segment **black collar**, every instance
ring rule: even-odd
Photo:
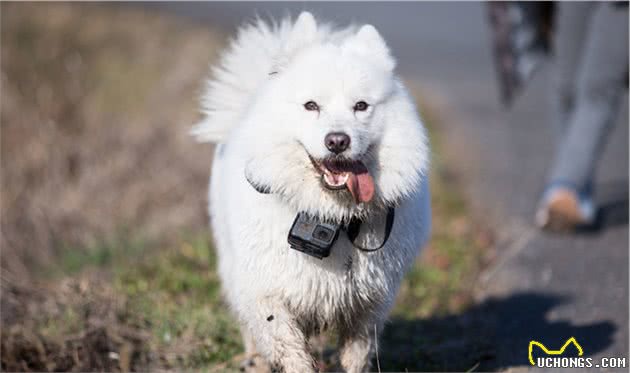
[[[378,247],[374,248],[367,249],[357,245],[355,241],[358,236],[360,232],[360,228],[362,224],[362,220],[356,218],[352,218],[350,222],[345,229],[348,237],[353,246],[358,249],[365,252],[372,252],[380,250],[384,246],[388,240],[392,230],[395,217],[395,207],[388,207],[388,208],[385,226],[384,238],[382,242]]]
[[[352,218],[349,223],[345,226],[345,230],[348,237],[353,246],[357,249],[364,252],[374,252],[380,250],[385,245],[389,238],[392,230],[395,218],[395,207],[388,207],[385,226],[384,238],[381,244],[375,248],[364,248],[356,244],[355,241],[359,235],[361,226],[363,222],[361,219],[356,218]],[[246,172],[245,177],[249,184],[258,192],[262,194],[271,194],[271,188],[254,182],[250,179]]]

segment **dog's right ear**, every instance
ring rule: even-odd
[[[302,12],[298,17],[290,33],[283,47],[283,53],[292,53],[301,48],[315,41],[317,34],[317,25],[314,16],[309,12]]]
[[[277,72],[283,68],[297,51],[313,43],[317,38],[317,24],[313,15],[309,12],[302,12],[296,20],[292,28],[283,44],[274,64],[273,72]]]

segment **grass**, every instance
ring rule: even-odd
[[[225,306],[221,302],[219,280],[215,270],[216,258],[205,236],[182,241],[175,250],[162,253],[131,266],[116,269],[115,287],[118,291],[132,299],[129,306],[132,311],[144,317],[151,326],[154,341],[157,349],[162,352],[169,366],[182,366],[188,368],[199,368],[227,360],[242,350],[236,324],[228,314]]]
[[[121,230],[115,236],[103,241],[99,241],[91,245],[81,247],[77,247],[70,245],[61,245],[58,256],[58,261],[53,265],[43,269],[47,276],[73,275],[88,267],[97,268],[117,267],[124,264],[123,262],[128,258],[140,255],[145,248],[151,245],[147,239],[142,238]]]
[[[2,240],[2,370],[38,371],[219,370],[236,368],[243,350],[237,326],[221,299],[215,252],[207,233],[204,202],[210,151],[192,148],[182,125],[192,123],[197,91],[208,61],[220,44],[203,29],[136,11],[115,7],[62,4],[40,6],[2,3],[3,75],[2,122]],[[430,127],[434,153],[432,171],[433,236],[426,250],[403,282],[391,320],[379,342],[379,360],[382,371],[470,370],[489,353],[478,325],[465,317],[474,280],[482,265],[483,252],[490,243],[490,235],[471,218],[456,179],[440,155],[440,118],[432,117],[432,107],[422,110]],[[32,127],[40,118],[50,118],[48,126]],[[28,97],[40,97],[35,104]]]

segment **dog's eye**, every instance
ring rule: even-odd
[[[355,103],[354,107],[354,111],[363,111],[367,110],[368,106],[369,106],[366,102],[362,101],[358,101],[360,102]]]
[[[304,104],[304,108],[309,111],[319,111],[320,108],[319,107],[317,103],[313,101],[309,101]]]

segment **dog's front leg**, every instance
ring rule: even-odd
[[[349,373],[354,373],[367,372],[371,366],[371,359],[376,347],[376,338],[382,329],[383,323],[379,321],[374,322],[368,322],[364,323],[358,327],[342,331],[340,338],[340,361],[344,370]]]
[[[282,301],[266,298],[257,302],[255,306],[250,309],[250,315],[245,318],[249,330],[255,341],[257,349],[271,365],[272,371],[291,373],[296,372],[316,372],[315,360],[308,351],[308,342],[305,334],[298,324],[294,315],[290,313]]]
[[[269,364],[267,362],[256,349],[256,342],[246,325],[241,324],[241,333],[245,349],[246,358],[240,363],[240,371],[248,373],[269,373],[271,372]]]

